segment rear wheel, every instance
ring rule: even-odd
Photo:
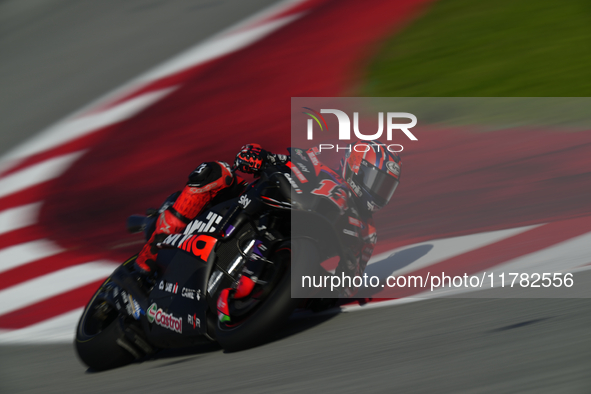
[[[320,264],[320,259],[313,241],[303,239],[295,241],[292,254],[292,244],[287,244],[279,248],[270,258],[278,269],[269,277],[263,278],[269,283],[268,288],[253,291],[253,296],[247,299],[235,300],[230,299],[228,303],[234,303],[230,309],[239,310],[244,310],[249,307],[248,313],[240,313],[238,317],[231,315],[232,323],[226,323],[218,321],[216,327],[216,339],[226,351],[237,351],[257,346],[267,342],[285,323],[291,314],[301,302],[301,299],[291,297],[292,256],[298,263],[315,264]]]

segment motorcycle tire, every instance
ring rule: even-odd
[[[225,324],[218,321],[216,327],[216,339],[223,349],[230,352],[238,351],[264,344],[284,325],[297,306],[301,304],[301,299],[291,297],[291,271],[292,261],[289,268],[266,299],[248,319],[234,326]],[[302,264],[320,264],[320,258],[315,245],[311,240],[305,239],[293,240],[292,250],[297,252],[296,256],[292,253],[292,259]]]
[[[98,304],[102,302],[100,296],[104,286],[109,282],[108,278],[97,291],[86,307],[79,321],[76,332],[75,345],[76,350],[81,361],[91,369],[97,371],[101,371],[119,367],[130,363],[137,358],[123,347],[127,342],[125,336],[123,321],[122,317],[118,314],[114,314],[108,319],[102,322],[98,328],[97,325],[95,309]],[[119,269],[123,269],[122,265]]]

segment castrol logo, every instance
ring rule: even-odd
[[[181,318],[177,318],[170,314],[165,313],[161,308],[160,310],[154,302],[148,309],[147,318],[150,323],[155,323],[165,328],[169,329],[178,333],[182,333],[182,322]]]

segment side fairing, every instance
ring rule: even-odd
[[[149,297],[150,305],[146,313],[146,332],[150,340],[157,345],[165,347],[186,346],[188,338],[193,337],[197,343],[203,341],[203,335],[207,333],[207,310],[208,306],[206,298],[207,281],[210,275],[213,252],[210,256],[210,263],[196,257],[193,253],[178,249],[164,249],[159,253],[158,258],[166,268],[156,284]]]

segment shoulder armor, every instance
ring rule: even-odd
[[[215,162],[205,162],[196,168],[189,176],[188,180],[187,185],[197,187],[202,187],[220,178],[222,174],[220,173],[222,172],[220,166]]]

